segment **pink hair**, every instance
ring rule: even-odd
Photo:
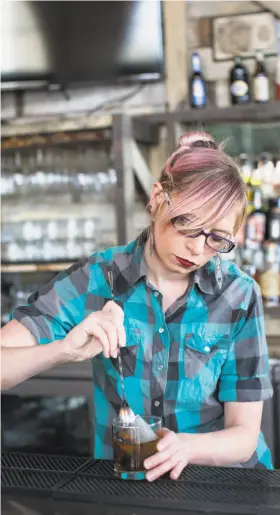
[[[197,131],[185,133],[179,140],[179,145],[173,154],[168,159],[161,175],[160,180],[164,190],[172,198],[166,218],[166,222],[170,221],[173,217],[187,213],[191,213],[198,209],[203,208],[204,215],[197,220],[193,219],[189,228],[194,231],[197,227],[212,225],[228,214],[233,208],[238,207],[237,219],[235,226],[235,232],[239,229],[246,213],[247,203],[247,195],[246,188],[236,164],[231,157],[224,152],[222,145],[218,146],[211,135],[204,132]]]

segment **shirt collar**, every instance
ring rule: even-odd
[[[131,243],[125,248],[124,253],[118,254],[115,257],[114,264],[116,268],[114,275],[114,288],[115,294],[119,295],[124,293],[140,279],[147,276],[148,268],[144,253],[145,246],[148,236],[147,229],[141,233],[139,237]],[[214,260],[211,260],[195,272],[194,277],[194,285],[195,283],[204,294],[214,294],[216,281],[215,278],[215,269]]]
[[[213,260],[211,260],[202,267],[195,272],[195,274],[194,281],[202,292],[206,294],[211,294],[212,296],[215,292],[216,288],[215,269],[215,266]]]

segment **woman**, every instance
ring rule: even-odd
[[[92,358],[94,387],[95,421],[95,458],[112,458],[111,421],[120,408],[121,388],[117,364],[118,344],[121,348],[126,397],[135,413],[162,416],[166,430],[155,455],[146,460],[147,479],[151,481],[169,471],[171,479],[176,479],[187,464],[272,468],[270,453],[260,432],[263,401],[273,395],[268,375],[268,360],[260,292],[256,283],[230,262],[220,260],[220,253],[228,253],[234,246],[234,236],[241,225],[246,211],[246,189],[235,164],[214,141],[210,135],[200,132],[186,133],[180,140],[180,145],[167,162],[160,179],[153,187],[148,207],[151,223],[149,229],[128,245],[99,252],[73,266],[31,297],[28,305],[16,309],[10,322],[4,327],[2,338],[3,385],[7,388],[57,363],[81,361]],[[116,302],[112,302],[108,278],[108,271],[113,273],[113,292]]]

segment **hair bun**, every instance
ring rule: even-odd
[[[187,151],[187,152],[194,148],[208,148],[217,150],[219,148],[211,135],[205,132],[199,131],[190,131],[183,134],[179,139],[179,145],[173,153],[168,159],[165,166],[164,171],[165,175],[171,175],[173,166],[178,159]]]
[[[183,134],[179,139],[179,148],[193,148],[197,147],[206,148],[211,148],[216,149],[218,148],[216,143],[211,135],[205,132],[199,131],[191,131]]]

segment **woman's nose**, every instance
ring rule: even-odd
[[[187,246],[190,250],[192,254],[196,255],[200,255],[204,253],[205,249],[205,236],[203,235],[201,235],[194,238],[186,238],[187,241],[186,242]]]

